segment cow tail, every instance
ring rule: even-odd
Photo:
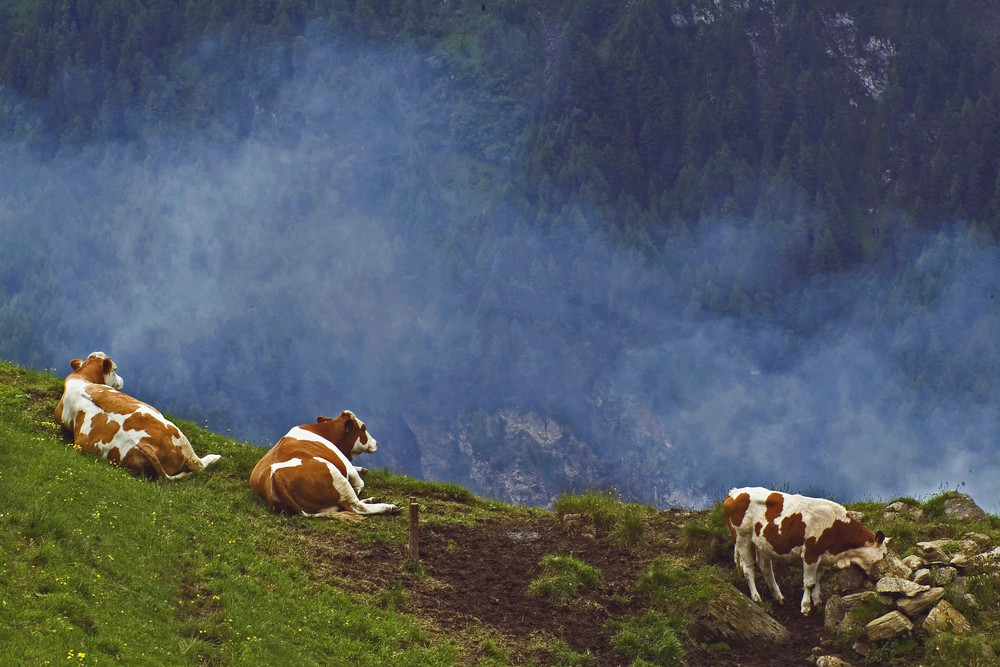
[[[181,479],[191,474],[187,472],[182,472],[175,475],[168,474],[163,467],[154,449],[145,443],[139,442],[136,447],[146,458],[157,474],[159,476],[169,480],[174,480]]]
[[[311,516],[322,516],[348,522],[359,521],[365,518],[351,510],[332,512],[322,512],[318,514],[311,514],[302,509],[295,499],[294,494],[290,493],[280,474],[277,470],[270,478],[272,496],[275,500],[276,509],[281,509],[294,515]]]
[[[270,477],[271,490],[276,502],[275,504],[279,505],[278,509],[282,509],[287,512],[298,515],[305,515],[306,513],[299,505],[296,501],[293,494],[289,493],[284,481],[279,473],[281,471],[275,471]]]

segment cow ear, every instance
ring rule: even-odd
[[[82,363],[83,363],[81,359],[72,359],[70,362],[71,369],[74,371],[78,370],[82,365]]]
[[[879,530],[876,534],[876,544],[880,546],[883,542],[887,542],[886,537],[883,531]]]
[[[106,374],[110,373],[113,369],[113,367],[111,359],[104,357],[102,366],[103,370],[103,373]]]

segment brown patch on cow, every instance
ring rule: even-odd
[[[120,428],[118,423],[108,418],[106,413],[102,412],[95,415],[91,421],[89,432],[85,435],[94,444],[101,443],[110,443]]]
[[[778,516],[780,516],[783,510],[784,495],[778,492],[773,492],[765,499],[765,519],[767,523],[773,523]]]
[[[323,461],[316,458],[303,459],[299,466],[278,468],[271,476],[270,483],[272,492],[268,498],[273,508],[283,512],[295,514],[299,512],[316,513],[340,504],[341,498],[334,486],[329,468]]]
[[[732,537],[736,541],[736,527],[742,524],[750,504],[750,495],[746,491],[733,498],[728,495],[724,501],[723,506],[724,515]]]
[[[87,388],[87,393],[95,404],[104,411],[115,414],[132,414],[141,407],[145,407],[147,405],[128,395],[127,395],[105,385],[97,384]]]
[[[136,475],[153,478],[158,477],[158,473],[155,467],[141,450],[136,447],[131,447],[125,454],[120,461],[120,465]]]
[[[169,475],[175,475],[186,467],[183,450],[174,442],[184,437],[176,426],[153,415],[142,413],[134,413],[123,424],[123,429],[134,433],[143,432],[143,436],[137,439],[137,444],[145,446],[146,452],[131,450],[125,457],[123,464],[138,473],[155,477],[159,474],[153,462],[148,459],[155,456],[164,472]],[[140,470],[129,465],[130,460],[141,460]]]
[[[770,520],[763,529],[763,536],[778,554],[788,554],[795,548],[801,546],[805,543],[805,536],[806,526],[801,513],[794,513],[783,518],[779,527],[776,523]]]
[[[107,453],[105,457],[110,463],[121,466],[121,455],[118,447],[112,447]]]
[[[849,516],[847,521],[837,520],[818,537],[810,537],[805,543],[805,562],[811,564],[816,563],[822,554],[827,553],[834,555],[853,549],[875,544],[875,535],[862,524]]]
[[[123,422],[123,429],[131,431],[144,431],[147,435],[142,439],[153,444],[159,442],[168,441],[172,444],[173,439],[181,436],[179,429],[173,424],[160,419],[153,415],[142,413],[134,413]]]
[[[112,363],[110,359],[103,357],[89,357],[85,360],[74,359],[69,363],[75,374],[91,383],[102,385],[104,384],[106,374],[112,370]]]
[[[73,426],[74,436],[74,444],[86,453],[95,454],[101,453],[94,441],[88,438],[86,434],[82,433],[82,429],[87,415],[82,411],[77,413]]]

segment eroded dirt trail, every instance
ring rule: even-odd
[[[516,658],[528,660],[529,654],[517,655],[517,646],[527,651],[528,638],[539,632],[564,640],[575,652],[591,651],[598,666],[616,666],[628,661],[613,650],[607,621],[641,614],[648,605],[634,589],[637,577],[661,552],[692,556],[692,545],[681,538],[680,526],[692,513],[664,511],[652,523],[652,531],[664,548],[625,548],[565,526],[556,516],[497,523],[482,523],[474,527],[450,525],[423,528],[420,537],[421,575],[407,573],[407,547],[378,544],[368,547],[332,543],[328,534],[308,531],[318,570],[334,584],[348,591],[374,593],[401,585],[407,594],[400,607],[427,620],[431,626],[459,634],[473,628],[500,635],[510,641]],[[805,618],[798,612],[798,599],[801,594],[801,569],[782,567],[777,577],[788,601],[774,610],[774,617],[792,632],[792,643],[779,647],[731,647],[729,651],[710,652],[686,642],[686,656],[688,665],[747,666],[804,664],[813,648],[821,644],[823,626],[821,613]],[[605,583],[599,590],[586,592],[566,603],[528,593],[528,584],[540,574],[540,559],[547,554],[571,555],[602,571]],[[732,568],[731,552],[715,550],[712,561],[724,568]]]

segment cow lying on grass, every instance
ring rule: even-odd
[[[758,487],[731,490],[723,503],[726,523],[735,541],[734,560],[737,571],[741,571],[746,578],[752,599],[757,602],[761,601],[755,582],[754,555],[775,598],[781,604],[784,600],[773,574],[773,561],[801,558],[803,565],[803,594],[800,612],[807,614],[821,602],[820,579],[823,570],[833,564],[842,569],[856,564],[871,576],[872,567],[886,555],[886,538],[880,530],[876,535],[847,513],[844,507],[832,501],[773,491]]]
[[[358,496],[365,485],[352,461],[360,453],[376,451],[377,442],[367,431],[366,425],[350,411],[344,411],[338,418],[319,417],[316,423],[294,427],[283,437],[258,462],[251,473],[250,484],[252,489],[266,500],[274,510],[296,515],[331,517],[350,520],[369,514],[395,513],[400,510],[393,504],[381,503],[372,498],[361,500]]]
[[[63,394],[54,411],[56,420],[73,433],[75,446],[87,453],[95,454],[140,476],[180,479],[218,460],[220,455],[197,456],[188,440],[175,425],[154,408],[122,392],[123,380],[117,373],[117,366],[104,352],[93,352],[86,360],[74,359],[69,363],[73,371],[65,380]]]

